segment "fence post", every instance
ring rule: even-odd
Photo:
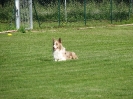
[[[65,20],[67,23],[67,9],[66,0],[65,1],[65,5],[64,3],[65,7]]]
[[[32,1],[34,10],[36,15],[36,17],[38,21],[39,26],[41,29],[41,26],[38,16],[36,9],[34,2],[34,0]]]
[[[30,13],[29,11],[30,21],[30,29],[33,29],[33,21],[32,8],[32,0],[29,0],[29,7],[30,11],[29,9]]]
[[[15,0],[15,11],[16,23],[16,28],[19,29],[20,27],[20,1],[19,0]]]
[[[84,22],[86,26],[86,0],[84,0]]]
[[[112,0],[110,0],[110,15],[111,25],[112,23]]]
[[[60,27],[60,0],[58,0],[58,24]]]

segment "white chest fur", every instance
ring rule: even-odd
[[[63,54],[65,54],[65,50],[56,50],[56,52],[55,50],[53,54],[55,61],[65,61],[66,59],[65,55]]]

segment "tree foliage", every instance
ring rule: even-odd
[[[54,3],[58,1],[59,0],[33,0],[35,1],[39,1],[40,4],[45,4]],[[88,2],[97,2],[98,3],[102,2],[111,1],[109,0],[85,0]],[[131,1],[129,0],[113,0],[118,3],[122,2],[129,3]],[[66,0],[68,3],[71,2],[76,1],[82,3],[85,1],[83,0]],[[64,0],[60,0],[61,4],[62,2],[63,4]]]
[[[13,0],[0,0],[0,4],[3,8],[5,4],[12,1]]]
[[[32,1],[37,1],[38,2],[42,5],[53,3],[55,3],[59,0],[34,0]],[[13,1],[15,0],[0,0],[0,4],[3,8],[5,4],[9,2]],[[91,2],[97,2],[97,3],[109,1],[111,0],[86,0],[88,3],[88,1]],[[129,3],[131,1],[129,0],[113,0],[118,3],[122,2]],[[83,0],[66,0],[68,3],[71,2],[76,1],[82,3],[85,1]],[[63,4],[64,0],[60,0],[61,4],[62,2]]]

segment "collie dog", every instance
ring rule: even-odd
[[[62,42],[60,37],[58,40],[53,39],[53,52],[54,60],[57,61],[63,61],[73,59],[78,59],[77,55],[73,52],[66,51],[65,48],[64,46],[63,48]]]

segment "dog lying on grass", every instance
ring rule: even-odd
[[[54,60],[57,61],[63,61],[73,59],[78,59],[77,55],[73,52],[66,51],[62,44],[61,39],[60,37],[58,40],[53,39],[53,52]]]

